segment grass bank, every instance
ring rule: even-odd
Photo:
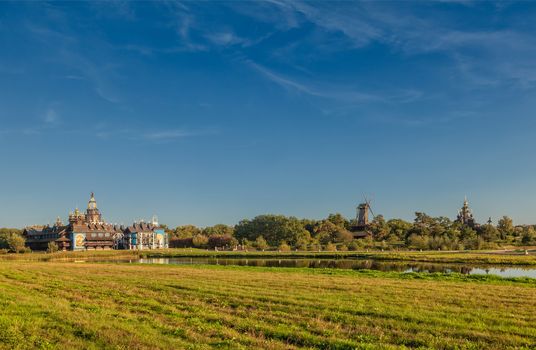
[[[531,251],[530,255],[525,255],[523,251],[470,251],[440,252],[436,251],[414,252],[409,251],[399,252],[280,252],[269,251],[263,252],[258,251],[250,252],[223,251],[219,252],[197,249],[165,249],[161,250],[129,251],[102,251],[60,252],[49,254],[39,252],[20,254],[10,254],[0,255],[0,260],[30,260],[34,261],[77,260],[108,260],[146,257],[161,258],[185,257],[252,258],[301,258],[324,259],[342,259],[346,258],[369,259],[392,261],[409,261],[435,263],[470,263],[482,265],[488,264],[497,265],[536,265],[536,251]]]
[[[477,349],[533,348],[536,344],[536,288],[531,281],[516,280],[470,279],[466,276],[429,274],[416,276],[366,271],[355,271],[206,266],[188,266],[20,261],[3,261],[0,268],[0,348],[70,348],[205,349],[212,348],[235,349],[271,349],[326,348],[335,349],[410,348]]]

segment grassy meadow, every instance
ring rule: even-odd
[[[365,271],[290,268],[285,269],[245,267],[151,265],[135,264],[52,262],[8,260],[0,262],[0,348],[89,349],[103,348],[118,349],[279,349],[312,348],[347,349],[404,348],[481,349],[536,348],[536,279],[502,279],[491,276],[474,276],[430,274],[408,274]]]

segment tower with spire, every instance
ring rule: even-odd
[[[476,223],[468,202],[467,197],[465,197],[464,202],[462,208],[458,211],[457,220],[455,220],[463,225],[464,225],[475,228],[476,224]]]
[[[90,201],[89,199],[88,206],[86,212],[86,219],[88,223],[93,224],[100,224],[104,221],[102,221],[102,216],[97,206],[97,203],[95,199],[94,194],[95,193],[91,192]]]

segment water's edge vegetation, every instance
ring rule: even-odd
[[[49,261],[59,260],[94,259],[155,258],[198,258],[202,257],[211,258],[265,258],[298,259],[302,258],[315,259],[364,259],[394,261],[407,261],[437,263],[466,263],[504,265],[521,265],[531,266],[536,265],[536,256],[533,251],[529,256],[520,251],[503,252],[499,251],[457,252],[439,252],[435,251],[417,252],[299,252],[256,251],[252,252],[240,251],[211,251],[196,249],[167,249],[163,250],[129,251],[95,251],[73,252],[39,253],[9,254],[0,255],[0,260],[26,260]]]

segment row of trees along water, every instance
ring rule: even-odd
[[[367,238],[355,239],[351,231],[356,221],[349,220],[340,214],[331,214],[323,220],[301,219],[279,215],[261,215],[251,219],[241,220],[235,227],[222,224],[201,228],[191,225],[178,226],[172,229],[163,225],[169,235],[171,247],[191,247],[211,249],[218,247],[233,247],[240,246],[245,249],[252,250],[278,249],[284,251],[293,249],[317,251],[322,250],[395,249],[400,248],[446,250],[481,249],[490,249],[505,245],[536,245],[536,231],[533,225],[514,226],[513,220],[506,216],[502,217],[496,226],[487,224],[472,228],[451,220],[445,217],[432,217],[418,211],[413,222],[408,222],[401,219],[386,220],[381,215],[374,217],[367,230],[370,234]],[[0,228],[0,252],[23,252],[27,251],[21,229]]]
[[[417,212],[413,223],[399,219],[386,220],[380,215],[375,217],[368,227],[370,234],[367,238],[355,239],[351,231],[356,221],[349,220],[340,214],[332,214],[322,220],[301,219],[279,215],[261,215],[251,219],[242,220],[234,227],[221,224],[204,228],[189,225],[181,226],[169,230],[171,247],[194,247],[203,248],[228,247],[240,245],[245,249],[258,250],[271,249],[288,250],[292,249],[307,250],[354,250],[368,248],[375,249],[393,249],[397,248],[447,250],[480,249],[490,249],[505,245],[536,245],[536,231],[533,225],[515,226],[511,218],[505,216],[501,218],[496,226],[488,224],[472,228],[451,220],[445,217],[433,217]]]

